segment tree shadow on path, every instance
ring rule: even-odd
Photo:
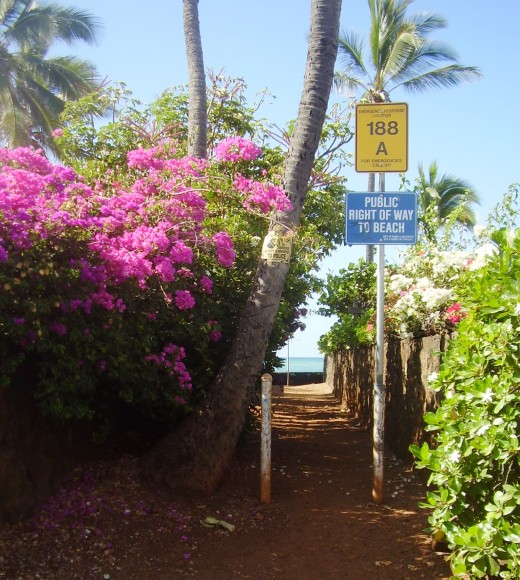
[[[261,529],[227,535],[220,542],[221,552],[219,560],[203,577],[219,579],[229,578],[284,579],[290,580],[345,579],[359,580],[382,579],[449,578],[449,568],[442,558],[432,552],[429,538],[425,531],[427,514],[417,506],[424,497],[424,483],[407,466],[391,457],[387,458],[385,469],[385,501],[383,505],[372,504],[371,433],[357,428],[354,421],[343,412],[326,384],[302,387],[285,387],[284,394],[274,397],[272,427],[272,502],[265,508],[270,517],[267,525]],[[237,490],[244,485],[255,486],[254,479],[242,482],[235,474],[225,484],[224,488]]]

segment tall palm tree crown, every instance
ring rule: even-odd
[[[55,4],[40,4],[32,0],[0,0],[0,143],[11,147],[32,145],[55,151],[51,136],[52,132],[59,124],[59,116],[68,100],[75,100],[94,89],[96,81],[96,72],[94,66],[83,60],[71,56],[57,57],[48,57],[49,49],[58,42],[64,42],[69,45],[78,40],[94,44],[100,23],[86,11],[60,7]]]
[[[345,31],[340,35],[339,44],[340,61],[345,69],[334,74],[337,88],[354,92],[361,89],[363,102],[383,102],[390,101],[390,93],[400,87],[412,91],[423,91],[430,88],[450,87],[479,77],[481,72],[475,67],[464,66],[457,63],[457,55],[447,44],[429,40],[428,35],[447,26],[446,20],[437,14],[425,13],[408,16],[407,10],[414,0],[368,0],[371,20],[369,38],[369,62],[364,59],[364,41],[353,32]]]
[[[480,77],[478,68],[458,64],[455,52],[447,44],[430,40],[428,35],[447,26],[446,20],[437,14],[425,13],[409,16],[407,10],[414,0],[368,0],[370,15],[369,47],[366,51],[364,41],[353,32],[344,31],[340,34],[338,50],[339,61],[344,65],[344,69],[335,73],[335,86],[340,90],[354,94],[361,90],[361,102],[370,103],[390,102],[390,93],[400,87],[413,92],[419,92],[432,88],[450,87]],[[370,173],[368,177],[368,191],[375,191],[375,173]],[[373,262],[373,246],[366,247],[366,262]]]

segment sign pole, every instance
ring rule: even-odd
[[[355,171],[372,173],[379,172],[379,196],[369,193],[358,196],[348,193],[346,197],[347,213],[346,237],[347,243],[374,243],[378,248],[376,323],[376,363],[373,396],[373,500],[380,505],[383,501],[385,402],[386,396],[384,381],[384,278],[385,261],[384,245],[391,243],[414,244],[417,240],[417,198],[413,196],[412,207],[400,207],[402,203],[410,201],[409,194],[385,195],[385,173],[390,172],[406,172],[408,168],[408,104],[387,102],[383,103],[365,103],[356,105]]]
[[[373,395],[373,485],[372,496],[375,502],[379,504],[383,503],[384,469],[384,444],[385,410],[386,389],[384,383],[384,279],[385,257],[384,244],[378,244],[377,286],[376,319],[376,358],[375,379]],[[385,188],[385,173],[379,173],[379,191],[384,194]]]
[[[287,371],[286,386],[290,386],[290,350],[289,352],[290,337],[287,342]]]

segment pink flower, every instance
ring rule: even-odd
[[[218,262],[225,267],[229,267],[234,263],[235,255],[232,238],[225,232],[219,232],[214,235],[212,239],[215,245],[215,249],[217,257]]]
[[[210,331],[209,336],[210,341],[215,342],[217,342],[221,340],[222,338],[222,333],[219,331],[214,329]]]
[[[260,148],[250,141],[241,137],[231,137],[223,140],[215,147],[214,155],[217,160],[222,161],[238,162],[242,160],[247,161],[257,159],[262,153]]]
[[[61,336],[63,336],[67,334],[67,330],[66,326],[62,323],[56,321],[51,323],[50,327],[50,331],[55,333]]]
[[[211,295],[212,293],[213,287],[213,283],[211,279],[207,276],[203,275],[200,279],[199,283],[201,288],[206,294]]]
[[[445,315],[448,322],[452,324],[458,324],[467,314],[462,310],[462,306],[458,301],[452,305],[446,309]]]
[[[184,364],[182,361],[186,355],[183,347],[178,347],[171,343],[166,345],[160,355],[152,354],[145,356],[145,360],[148,362],[152,362],[158,366],[168,370],[168,375],[172,377],[176,376],[180,390],[191,390],[192,388],[191,377]],[[185,404],[185,400],[183,398],[181,403],[177,404]]]
[[[219,329],[219,325],[218,321],[214,320],[211,320],[207,323],[210,329],[209,332],[209,337],[210,341],[215,342],[217,342],[221,340],[222,336],[222,334]]]
[[[175,278],[175,270],[172,265],[171,261],[167,258],[161,256],[156,259],[155,264],[155,270],[159,276],[160,279],[165,282],[173,282]]]
[[[175,302],[177,307],[181,310],[185,310],[193,308],[195,305],[195,301],[193,297],[189,291],[185,290],[177,290],[175,293]]]
[[[285,192],[281,187],[268,183],[263,183],[250,179],[246,178],[240,174],[236,174],[234,181],[235,188],[246,196],[243,205],[246,209],[252,211],[257,207],[262,213],[267,214],[272,210],[285,211],[290,211],[292,208],[292,204]]]
[[[193,250],[182,241],[177,241],[172,247],[170,251],[170,259],[175,263],[184,263],[191,264],[193,260]]]
[[[56,128],[52,133],[52,137],[54,138],[58,138],[64,135],[63,129],[59,128]]]
[[[147,169],[162,169],[164,165],[164,161],[157,156],[160,151],[156,146],[156,148],[144,149],[140,149],[128,152],[127,156],[128,168]]]

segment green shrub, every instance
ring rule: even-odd
[[[445,356],[438,376],[432,379],[433,385],[444,393],[444,399],[437,411],[426,415],[427,430],[435,432],[434,445],[411,446],[418,467],[430,470],[426,508],[431,509],[429,520],[434,537],[446,541],[451,551],[450,559],[454,576],[520,578],[520,445],[518,439],[520,412],[520,231],[501,230],[491,236],[498,249],[484,268],[467,274],[461,299],[468,313],[467,318],[461,322]]]

